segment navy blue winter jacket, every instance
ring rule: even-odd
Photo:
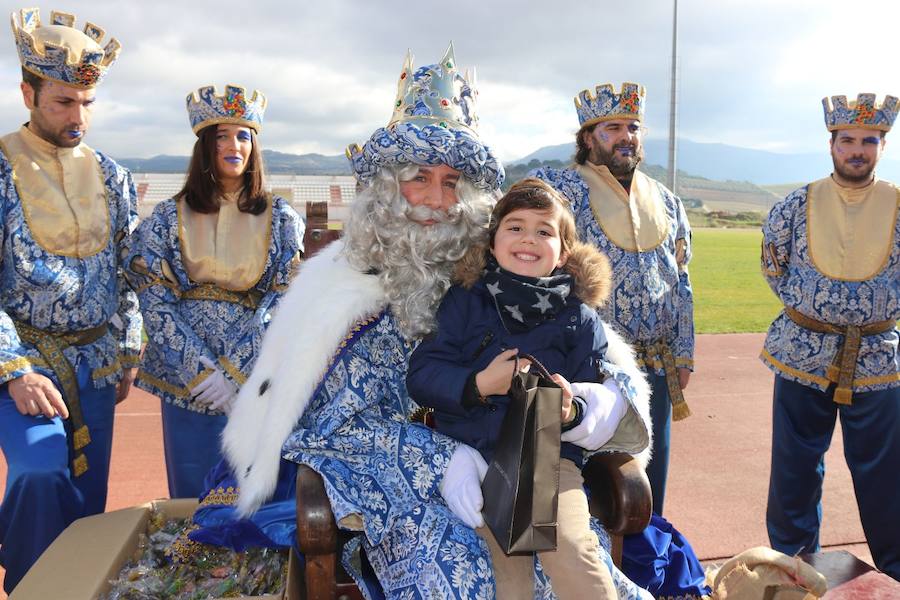
[[[604,357],[607,344],[602,322],[596,311],[571,294],[566,305],[557,315],[524,333],[511,334],[505,329],[491,296],[480,278],[469,291],[459,286],[451,287],[438,309],[436,332],[419,345],[410,358],[407,385],[409,394],[419,405],[434,408],[436,430],[479,450],[486,461],[490,461],[509,400],[505,395],[489,396],[487,404],[466,408],[463,404],[464,388],[469,377],[487,366],[504,349],[516,348],[537,358],[551,374],[559,373],[570,382],[602,382],[599,363]],[[581,448],[564,442],[560,454],[582,467],[583,453]]]

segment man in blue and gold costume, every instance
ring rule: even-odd
[[[320,473],[338,526],[355,534],[345,548],[344,563],[368,598],[495,598],[494,580],[488,547],[466,520],[462,505],[481,512],[480,467],[469,447],[409,419],[415,407],[405,387],[408,358],[416,342],[435,327],[435,312],[450,283],[453,267],[475,241],[483,239],[494,193],[503,181],[503,168],[477,133],[476,94],[471,79],[459,71],[451,48],[438,63],[414,69],[409,56],[400,73],[393,117],[361,147],[353,145],[347,152],[361,188],[342,238],[302,265],[266,334],[257,364],[240,392],[222,439],[233,477],[222,477],[201,502],[190,539],[239,547],[247,545],[289,546],[295,543],[296,503],[293,486],[297,462]],[[620,349],[628,364],[621,376],[622,393],[634,398],[642,377],[627,349]],[[608,553],[602,551],[623,600],[648,597],[612,566]],[[546,578],[537,579],[535,597],[551,597]],[[360,570],[360,552],[372,569]]]
[[[679,198],[661,184],[636,169],[643,157],[645,89],[636,83],[624,83],[618,95],[610,84],[596,86],[596,95],[585,89],[574,99],[580,126],[576,139],[575,164],[567,169],[538,169],[534,175],[547,181],[570,200],[581,240],[596,245],[612,262],[613,278],[611,299],[600,309],[604,320],[615,328],[636,348],[652,385],[651,413],[653,429],[653,455],[647,469],[653,494],[653,511],[662,516],[669,457],[671,421],[687,417],[690,413],[682,395],[692,371],[694,346],[693,297],[687,267],[691,254],[691,231],[683,206]]]
[[[121,266],[137,218],[134,187],[129,172],[82,142],[91,121],[96,87],[119,54],[120,45],[114,38],[101,47],[104,31],[89,22],[82,31],[74,29],[75,16],[53,11],[49,24],[42,25],[38,9],[27,9],[13,15],[12,26],[22,67],[22,94],[31,119],[17,131],[0,138],[0,354],[0,445],[9,469],[0,516],[0,562],[6,570],[4,588],[9,593],[54,538],[75,519],[105,510],[115,403],[126,396],[134,377],[141,341],[141,322],[135,297],[123,280]]]
[[[884,149],[886,135],[898,114],[898,99],[888,95],[879,106],[874,94],[860,94],[854,102],[841,95],[823,99],[826,127],[831,133],[832,174],[795,191],[773,207],[763,227],[762,267],[765,278],[785,307],[770,327],[760,359],[775,372],[771,472],[767,511],[767,527],[772,548],[790,555],[818,551],[824,461],[838,414],[841,421],[846,461],[851,473],[863,527],[876,567],[900,580],[900,402],[900,363],[896,322],[900,317],[900,189],[876,177],[874,171]]]

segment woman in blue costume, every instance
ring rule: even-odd
[[[170,497],[198,497],[203,490],[204,475],[221,459],[219,438],[236,395],[249,374],[259,352],[262,336],[301,256],[303,223],[287,202],[266,192],[261,149],[257,139],[267,99],[256,90],[249,99],[242,88],[228,85],[221,97],[211,85],[187,96],[187,107],[196,140],[185,185],[176,196],[157,205],[151,217],[141,224],[128,263],[133,284],[138,291],[148,340],[136,385],[162,398],[163,437]]]
[[[433,328],[435,310],[448,287],[453,266],[483,233],[494,193],[502,181],[503,169],[477,135],[473,87],[457,69],[451,48],[439,63],[413,70],[411,57],[401,71],[394,115],[387,127],[379,129],[363,147],[352,146],[348,154],[362,188],[342,238],[305,263],[286,297],[261,350],[259,361],[238,398],[222,439],[229,464],[211,474],[210,488],[195,516],[191,540],[242,547],[256,545],[287,547],[295,543],[294,463],[307,464],[322,475],[331,506],[340,527],[357,533],[345,547],[344,564],[367,598],[495,598],[489,551],[481,538],[449,508],[464,490],[451,482],[478,478],[477,467],[460,443],[422,425],[410,423],[409,415],[415,408],[404,386],[408,359],[415,342]],[[640,598],[642,593],[620,574],[620,598]],[[365,552],[373,577],[365,577],[357,566],[360,552]],[[546,578],[540,578],[535,597],[553,597]],[[192,547],[181,543],[172,549],[176,554]]]

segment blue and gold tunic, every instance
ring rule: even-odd
[[[141,340],[141,320],[136,296],[124,279],[121,262],[127,252],[137,220],[135,187],[129,172],[107,157],[82,143],[72,148],[60,148],[44,140],[25,127],[0,139],[0,328],[0,384],[34,371],[50,377],[60,389],[67,389],[76,382],[62,382],[35,346],[22,340],[17,329],[29,328],[39,336],[98,331],[89,343],[68,345],[62,351],[69,364],[89,367],[95,388],[117,384],[123,368],[137,366]]]
[[[900,192],[893,184],[878,180],[861,189],[842,188],[829,177],[797,189],[773,207],[763,227],[762,271],[771,288],[785,305],[785,309],[770,326],[761,355],[762,361],[781,377],[824,391],[840,377],[836,359],[846,337],[838,333],[822,333],[797,324],[797,313],[821,323],[844,328],[848,326],[864,327],[887,322],[886,331],[860,337],[851,390],[855,392],[877,391],[900,386],[900,362],[898,358],[898,332],[893,323],[900,318]]]
[[[275,197],[260,215],[239,212],[235,196],[225,196],[217,213],[201,214],[191,210],[184,201],[166,200],[158,205],[151,216],[140,225],[128,263],[129,274],[139,292],[148,340],[136,385],[176,406],[201,413],[210,413],[209,407],[192,402],[190,390],[213,372],[199,362],[202,356],[213,363],[239,388],[249,375],[259,350],[263,334],[300,258],[304,224],[284,199]]]
[[[605,252],[611,263],[613,276],[610,300],[600,309],[604,321],[611,324],[631,342],[652,348],[643,358],[658,375],[664,375],[663,357],[651,347],[662,342],[671,349],[676,367],[693,368],[694,341],[693,298],[687,267],[691,257],[691,230],[681,200],[660,183],[635,170],[630,193],[626,192],[605,167],[586,164],[564,169],[541,168],[532,174],[547,182],[570,201],[580,239]]]

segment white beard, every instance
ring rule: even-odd
[[[336,241],[304,263],[282,300],[264,338],[259,357],[249,378],[241,388],[222,436],[224,453],[234,471],[240,490],[237,508],[240,515],[250,514],[270,497],[276,486],[283,444],[302,415],[337,348],[353,324],[368,316],[379,313],[387,304],[386,296],[377,277],[365,274],[350,266],[341,254],[344,241]]]

